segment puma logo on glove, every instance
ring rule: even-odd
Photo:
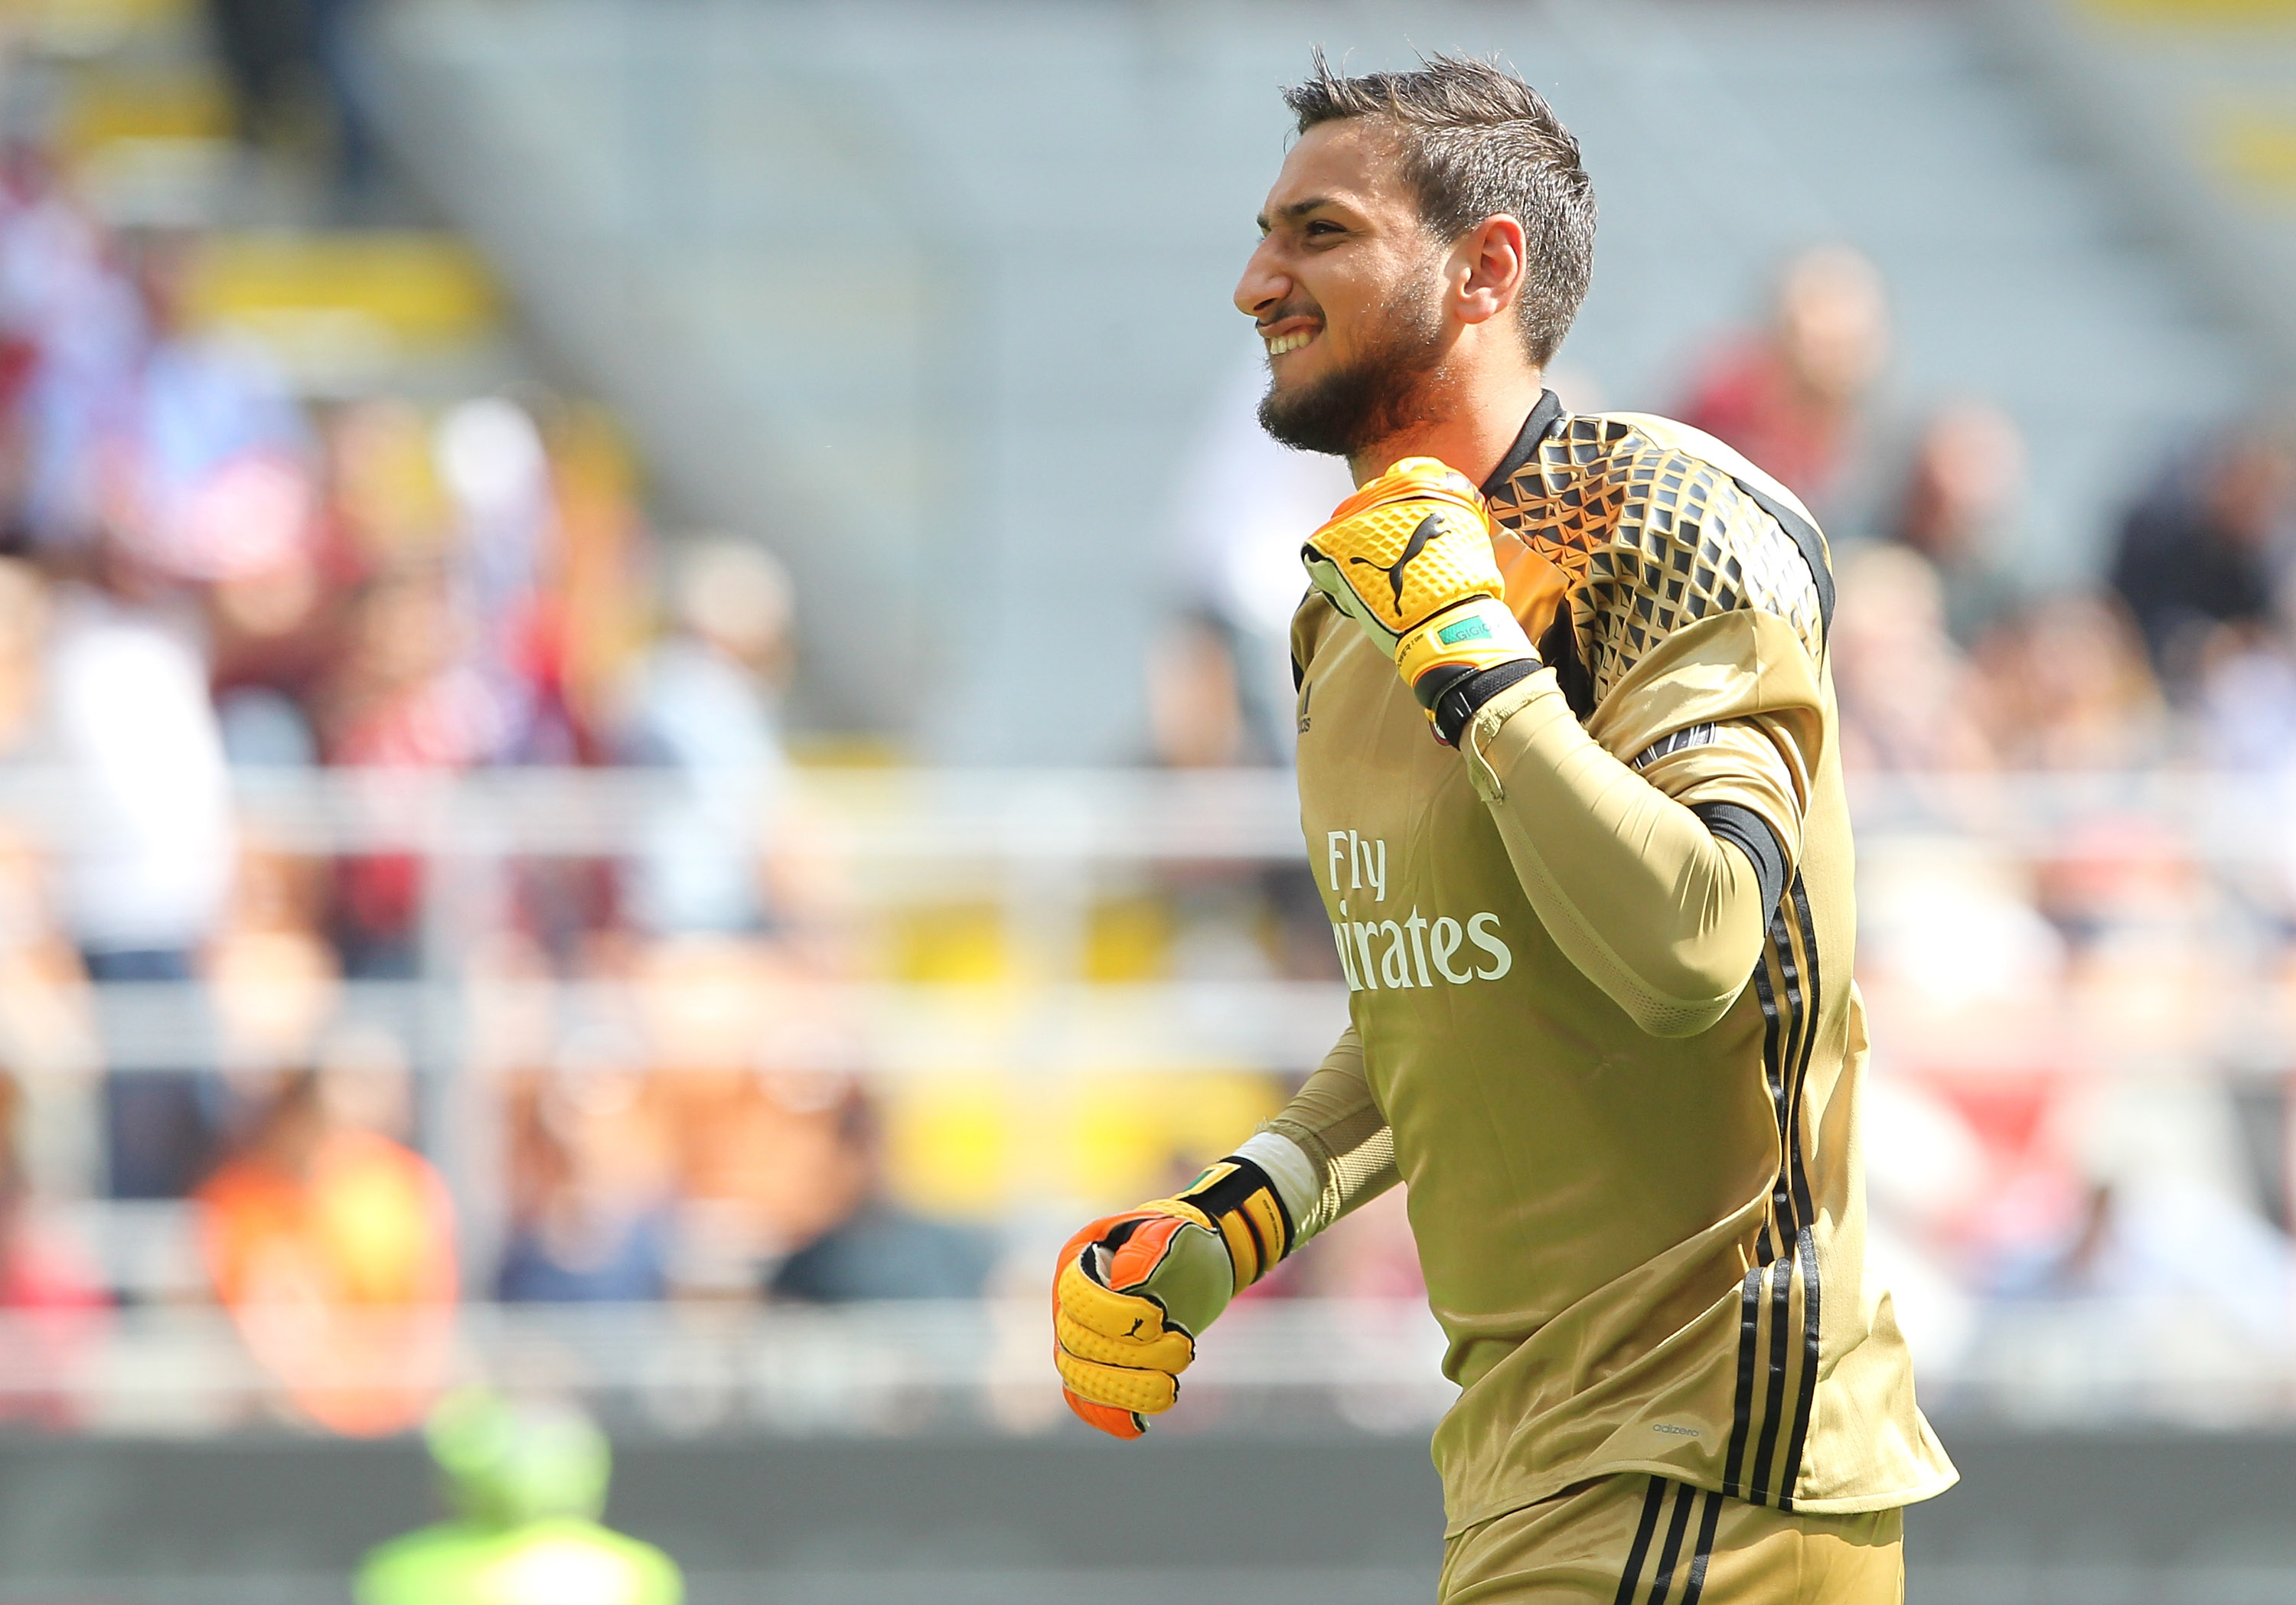
[[[1387,575],[1392,586],[1394,604],[1398,611],[1401,609],[1404,583],[1403,569],[1425,549],[1429,541],[1443,530],[1439,516],[1430,513],[1414,532],[1400,559],[1390,567],[1384,568],[1369,559],[1358,556],[1349,557],[1350,563],[1372,567]]]
[[[1500,684],[1510,684],[1539,666],[1535,649],[1505,601],[1505,585],[1492,545],[1494,527],[1480,493],[1462,475],[1432,458],[1405,458],[1345,501],[1302,547],[1302,559],[1314,585],[1359,625],[1395,663],[1442,741],[1452,741],[1467,717]],[[1355,569],[1369,569],[1387,577],[1388,594],[1359,585]]]

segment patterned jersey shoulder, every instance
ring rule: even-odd
[[[1747,608],[1770,611],[1792,625],[1815,659],[1823,656],[1824,621],[1817,580],[1793,536],[1756,500],[1755,491],[1801,514],[1792,495],[1723,443],[1689,427],[1645,414],[1566,415],[1505,484],[1491,488],[1490,509],[1496,521],[1562,570],[1568,581],[1575,644],[1595,704],[1652,648],[1677,628],[1710,614]]]

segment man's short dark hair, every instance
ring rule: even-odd
[[[1581,165],[1580,148],[1542,95],[1516,75],[1488,61],[1447,55],[1423,58],[1419,70],[1349,78],[1334,73],[1319,48],[1308,79],[1283,93],[1300,134],[1324,123],[1353,119],[1379,119],[1400,133],[1406,176],[1417,193],[1423,222],[1433,236],[1448,245],[1493,215],[1513,215],[1526,233],[1527,279],[1516,307],[1521,335],[1532,360],[1543,366],[1552,359],[1574,319],[1589,284],[1596,216],[1592,184]]]

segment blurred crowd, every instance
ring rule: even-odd
[[[1859,981],[1874,1015],[1876,1141],[1870,1151],[1877,1232],[1900,1284],[1901,1319],[1934,1365],[1985,1357],[2054,1304],[2086,1312],[2083,1363],[2171,1404],[2177,1392],[2276,1378],[2296,1337],[2296,1261],[2290,1246],[2292,1125],[2286,1087],[2296,1049],[2281,1025],[2296,968],[2296,880],[2272,819],[2296,764],[2296,419],[2267,409],[2145,444],[2091,574],[2054,570],[2030,551],[2025,442],[2006,411],[1982,397],[1952,397],[1898,420],[1887,404],[1888,298],[1872,265],[1838,246],[1799,257],[1782,274],[1769,325],[1718,356],[1693,389],[1685,415],[1775,466],[1834,530],[1840,602],[1832,643],[1846,767],[1862,807]]]
[[[660,980],[753,1002],[811,962],[773,850],[792,598],[782,566],[754,540],[697,536],[667,554],[647,535],[628,454],[601,413],[543,391],[438,402],[299,399],[260,349],[193,323],[203,241],[187,231],[102,228],[27,146],[0,164],[0,770],[18,801],[0,838],[0,1305],[62,1333],[141,1288],[66,1218],[75,1200],[192,1208],[197,1290],[240,1314],[249,1347],[292,1380],[306,1413],[351,1431],[404,1427],[422,1400],[358,1380],[444,1341],[434,1309],[464,1294],[529,1299],[653,1298],[676,1280],[667,1217],[676,1202],[720,1205],[743,1259],[811,1297],[866,1294],[888,1273],[832,1241],[840,1228],[913,1258],[936,1229],[879,1207],[871,1116],[853,1086],[770,1084],[704,1043],[683,1075],[496,1028],[488,1047],[494,1146],[472,1159],[504,1213],[480,1264],[437,1159],[455,1124],[409,1032],[342,1011],[347,989],[445,977]],[[452,853],[318,854],[246,825],[233,789],[343,775],[408,779],[532,766],[631,768],[662,777],[669,790],[615,858],[512,857],[466,875]],[[119,1035],[98,997],[152,1002],[167,1023],[134,1065],[111,1062]],[[982,1274],[969,1240],[945,1255],[961,1292]],[[39,813],[39,785],[62,782],[62,807]]]

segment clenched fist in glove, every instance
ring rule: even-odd
[[[1178,1395],[1178,1374],[1194,1359],[1194,1340],[1237,1294],[1271,1269],[1294,1245],[1293,1217],[1275,1183],[1256,1161],[1239,1154],[1217,1162],[1179,1195],[1095,1221],[1072,1237],[1061,1253],[1054,1290],[1055,1359],[1069,1404],[1080,1418],[1121,1438],[1139,1437],[1147,1429],[1146,1417],[1169,1409]]]
[[[1442,740],[1452,744],[1474,710],[1500,689],[1540,667],[1534,647],[1505,601],[1505,585],[1492,546],[1493,528],[1480,493],[1464,477],[1433,458],[1404,458],[1341,504],[1302,548],[1302,559],[1315,586],[1358,623],[1394,662]]]

